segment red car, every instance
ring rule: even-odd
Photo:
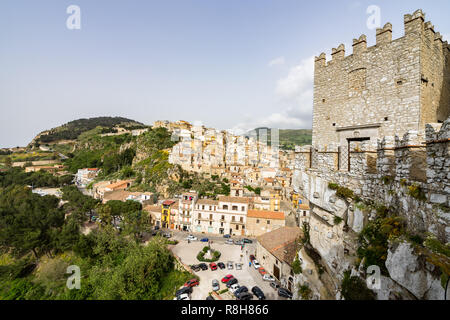
[[[260,267],[258,270],[261,275],[263,275],[267,274],[267,273],[263,267]]]
[[[210,263],[210,265],[209,265],[212,271],[217,270],[217,265],[214,263]]]
[[[192,279],[188,281],[184,284],[184,287],[192,287],[197,286],[199,285],[199,281],[196,279]]]
[[[251,262],[254,262],[252,261],[256,259],[254,255],[250,255],[249,258]]]
[[[221,280],[222,283],[226,283],[232,279],[233,277],[234,279],[233,275],[229,274],[230,275],[227,275],[223,278]]]

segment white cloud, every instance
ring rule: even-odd
[[[279,57],[277,58],[276,58],[272,60],[268,63],[269,68],[270,67],[278,65],[283,65],[285,62],[285,58],[283,57]]]
[[[237,134],[243,133],[258,127],[264,127],[284,129],[296,129],[310,128],[312,121],[313,92],[314,72],[314,56],[303,60],[297,65],[291,68],[286,76],[278,81],[276,85],[275,92],[279,99],[276,107],[278,111],[268,115],[244,115],[240,123],[230,130]]]

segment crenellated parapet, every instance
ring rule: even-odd
[[[392,24],[388,22],[388,23],[385,24],[383,28],[377,28],[376,33],[376,44],[377,46],[390,43],[392,42]]]
[[[367,49],[367,39],[366,35],[362,34],[358,39],[353,39],[353,46],[352,44],[353,49],[353,53],[354,55],[358,55],[366,51]]]

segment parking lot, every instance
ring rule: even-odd
[[[221,252],[221,257],[216,263],[222,262],[226,265],[228,261],[233,261],[233,270],[219,268],[213,272],[209,267],[208,270],[195,272],[200,278],[200,282],[199,286],[193,288],[193,292],[191,296],[191,300],[204,300],[212,290],[212,280],[215,279],[219,281],[220,285],[220,290],[226,289],[226,285],[220,281],[226,275],[231,274],[237,279],[240,286],[246,286],[251,291],[252,287],[257,286],[264,292],[266,299],[271,300],[275,300],[282,299],[272,287],[270,287],[270,283],[262,280],[262,276],[259,273],[253,266],[249,267],[249,255],[255,253],[255,243],[251,244],[246,244],[242,251],[240,245],[225,244],[226,239],[218,236],[200,235],[193,234],[199,239],[206,237],[213,242],[210,247]],[[181,259],[184,264],[190,265],[202,263],[195,258],[199,252],[208,244],[207,242],[193,241],[189,243],[186,239],[188,234],[183,232],[179,233],[175,232],[172,237],[180,242],[171,250]],[[243,263],[242,270],[236,270],[235,263]]]

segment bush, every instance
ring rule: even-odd
[[[309,287],[308,285],[303,285],[299,287],[298,293],[302,300],[309,300],[311,296],[312,291]]]
[[[366,283],[360,278],[354,276],[350,276],[350,271],[346,271],[344,274],[344,278],[342,282],[342,294],[345,300],[375,300],[375,293],[367,287]]]
[[[219,251],[215,250],[214,249],[212,253],[213,255],[212,259],[208,259],[204,258],[204,256],[209,249],[209,247],[204,247],[202,251],[200,251],[197,255],[197,260],[201,261],[202,262],[214,262],[218,261],[221,255],[221,254]]]
[[[224,289],[218,292],[218,294],[222,294],[228,292],[228,288],[226,289]]]

